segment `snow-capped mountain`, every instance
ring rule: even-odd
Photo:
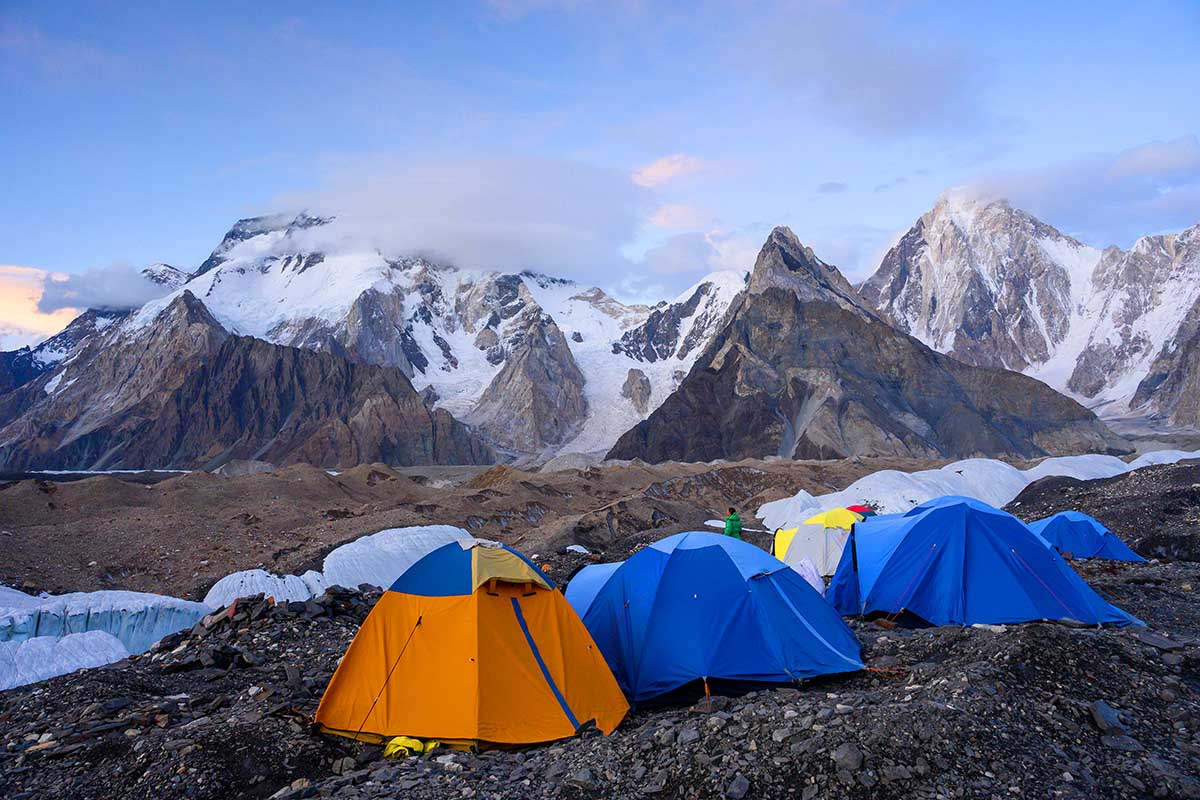
[[[860,288],[863,297],[893,324],[932,347],[972,364],[1004,367],[1022,371],[1074,396],[1103,415],[1148,414],[1167,418],[1178,424],[1197,424],[1174,399],[1163,402],[1156,397],[1170,372],[1167,363],[1186,365],[1196,337],[1187,335],[1186,320],[1200,302],[1200,224],[1178,234],[1142,237],[1128,252],[1112,246],[1103,251],[1083,244],[1002,200],[977,199],[952,190],[943,196],[885,256],[878,270]]]
[[[969,365],[940,353],[898,331],[872,311],[838,269],[820,259],[787,228],[776,228],[764,243],[748,283],[677,390],[645,420],[623,434],[609,453],[609,458],[694,461],[767,457],[816,458],[892,455],[931,458],[1010,455],[1027,458],[1062,453],[1129,452],[1128,445],[1079,404],[1035,380],[1010,371]]]
[[[296,217],[276,216],[239,220],[185,286],[229,332],[284,345],[331,352],[351,360],[401,368],[429,401],[476,427],[503,450],[520,455],[601,451],[664,400],[686,373],[745,281],[733,272],[711,274],[674,300],[653,306],[624,304],[601,290],[530,272],[511,274],[460,269],[420,257],[390,255],[341,233],[336,219],[302,215]],[[149,323],[182,292],[183,288],[142,308],[126,323],[132,330]],[[621,391],[631,380],[639,391]]]
[[[333,354],[272,344],[256,338],[231,335],[186,288],[149,320],[134,325],[129,318],[87,338],[56,366],[16,389],[0,395],[0,469],[212,468],[234,459],[259,458],[280,465],[302,462],[331,468],[381,461],[397,465],[493,463],[495,456],[487,442],[446,411],[430,408],[399,369],[352,361]]]

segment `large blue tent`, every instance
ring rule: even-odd
[[[1069,618],[1088,624],[1128,625],[1139,621],[1099,597],[1063,559],[1016,517],[979,501],[961,497],[935,499],[897,517],[857,524],[826,595],[829,601],[844,615],[908,612],[930,624],[1014,623],[1035,620]]]
[[[793,569],[749,543],[709,532],[680,533],[653,544],[620,564],[598,565],[581,570],[567,586],[566,597],[583,619],[629,700],[644,701],[701,679],[749,682],[790,682],[825,674],[862,670],[859,642],[834,609]]]
[[[1065,511],[1028,524],[1030,528],[1051,546],[1061,553],[1068,553],[1077,558],[1097,558],[1122,561],[1142,562],[1146,560],[1135,552],[1119,538],[1093,517],[1076,511]]]

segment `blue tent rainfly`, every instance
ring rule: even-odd
[[[711,532],[681,533],[656,542],[620,564],[595,565],[581,570],[567,586],[566,597],[583,619],[627,697],[634,702],[647,700],[701,679],[753,682],[791,682],[824,674],[856,671],[863,668],[858,640],[836,611],[793,569],[751,544]]]
[[[826,596],[843,615],[910,613],[933,625],[997,624],[1068,618],[1088,624],[1142,624],[1135,618],[1105,601],[1053,550],[1016,517],[977,500],[961,497],[946,497],[927,502],[902,515],[870,520],[856,525]]]
[[[1030,528],[1051,546],[1061,553],[1068,553],[1077,558],[1097,558],[1122,561],[1141,562],[1145,560],[1102,524],[1091,516],[1075,511],[1065,511],[1029,524]]]

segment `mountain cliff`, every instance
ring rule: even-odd
[[[87,339],[106,330],[112,325],[124,319],[132,309],[128,308],[107,308],[103,309],[87,309],[72,321],[61,331],[35,345],[0,353],[0,395],[13,390],[38,377],[66,358]],[[141,274],[148,280],[168,290],[175,290],[186,282],[190,276],[168,264],[156,263],[141,270]]]
[[[760,252],[746,290],[675,393],[645,420],[622,436],[608,457],[691,461],[776,455],[789,458],[824,458],[860,455],[900,455],[924,457],[1009,456],[1028,457],[1070,452],[1127,452],[1127,447],[1086,409],[1035,380],[1009,371],[970,366],[933,350],[882,321],[834,266],[824,263],[787,228],[775,228]]]
[[[1186,323],[1200,302],[1200,224],[1178,234],[1142,237],[1128,252],[1112,246],[1103,250],[1086,246],[1002,200],[975,199],[953,191],[943,196],[888,252],[877,271],[860,287],[863,298],[885,318],[935,349],[972,364],[1005,367],[1027,372],[1106,415],[1146,414],[1180,424],[1192,424],[1186,394],[1171,389],[1199,379],[1192,371],[1194,343]]]
[[[202,468],[238,458],[256,458],[281,464],[300,462],[335,468],[375,461],[403,464],[492,463],[494,455],[483,441],[445,411],[428,409],[401,370],[359,363],[331,354],[280,346],[252,338],[231,335],[190,291],[183,291],[154,315],[129,319],[82,343],[66,361],[16,390],[0,396],[0,464],[6,469]]]

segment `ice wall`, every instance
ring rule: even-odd
[[[7,590],[3,596],[8,607],[0,609],[0,642],[29,640],[42,637],[59,637],[92,631],[102,631],[118,639],[131,654],[142,653],[161,637],[193,625],[212,609],[203,604],[155,594],[127,591],[107,590],[50,596],[22,600],[11,594],[16,590]]]
[[[121,660],[131,655],[120,640],[105,631],[94,630],[86,632],[70,634],[64,637],[45,636],[22,640],[0,641],[0,690],[8,689],[76,671],[80,669],[101,666]]]
[[[409,566],[439,547],[452,542],[467,543],[474,541],[473,537],[463,529],[446,524],[389,529],[355,540],[333,550],[324,561],[324,575],[327,585],[336,585],[352,588],[364,583],[387,589]]]

